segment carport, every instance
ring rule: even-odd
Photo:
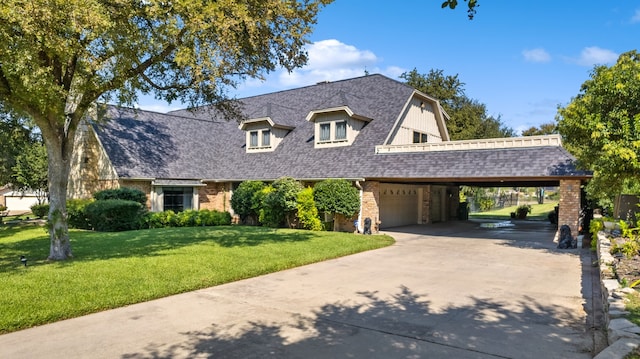
[[[545,136],[445,142],[410,146],[378,146],[375,151],[385,159],[381,163],[394,162],[393,169],[384,169],[385,176],[370,178],[361,183],[363,190],[363,218],[369,217],[380,222],[380,229],[416,224],[427,224],[457,220],[460,186],[489,187],[558,187],[560,196],[559,209],[559,223],[570,225],[573,234],[577,232],[577,226],[583,193],[582,188],[593,175],[589,172],[576,169],[575,158],[562,147],[560,135]]]

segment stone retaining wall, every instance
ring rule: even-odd
[[[623,288],[618,281],[613,270],[613,265],[615,258],[610,254],[611,242],[604,232],[598,232],[597,250],[600,273],[600,282],[604,312],[604,318],[607,330],[607,337],[609,346],[593,358],[596,359],[622,359],[628,354],[636,348],[640,346],[640,327],[634,324],[625,317],[630,313],[626,311],[626,295],[635,290],[630,288]]]

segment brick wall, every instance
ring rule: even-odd
[[[120,186],[139,190],[146,194],[147,199],[146,204],[147,209],[151,209],[151,181],[140,181],[122,180],[120,182]]]
[[[558,221],[559,227],[566,224],[570,227],[572,236],[577,236],[578,232],[578,221],[581,202],[581,180],[561,180],[559,190],[560,197],[559,202],[559,210]]]
[[[203,187],[199,187],[198,191],[199,201],[199,208],[204,209],[222,211],[230,211],[231,185],[230,183],[208,183]]]

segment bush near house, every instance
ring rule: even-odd
[[[299,192],[297,198],[297,215],[300,223],[299,227],[314,231],[319,231],[324,229],[321,220],[320,222],[318,211],[313,196],[313,189],[309,187]]]
[[[347,218],[351,217],[358,213],[360,204],[360,199],[358,189],[353,186],[350,181],[343,179],[329,179],[316,183],[313,189],[313,193],[316,204],[319,211],[335,214],[340,214]],[[337,230],[337,223],[334,223],[334,230]]]
[[[97,200],[105,200],[116,199],[134,201],[146,206],[147,199],[146,194],[140,190],[126,187],[121,187],[121,188],[102,190],[94,193],[93,197]]]
[[[49,204],[37,204],[30,207],[32,213],[38,218],[44,218],[48,217],[49,209]]]
[[[260,222],[267,226],[276,228],[285,225],[292,228],[296,221],[297,201],[297,195],[303,188],[302,184],[294,179],[289,177],[283,177],[273,182],[267,189],[262,201],[262,207],[260,211]]]
[[[312,230],[321,230],[325,229],[319,217],[319,211],[335,214],[340,214],[348,218],[358,213],[360,206],[360,200],[358,191],[351,182],[344,179],[329,179],[318,182],[313,188],[303,189],[302,184],[293,178],[283,177],[268,185],[260,181],[243,181],[235,191],[231,199],[232,208],[240,217],[243,223],[247,223],[247,219],[257,215],[259,224],[270,227],[279,227],[283,226],[301,228]]]
[[[231,225],[231,217],[230,213],[204,209],[205,210],[189,210],[177,213],[170,210],[162,212],[148,212],[144,217],[142,227],[147,228],[159,228],[182,227],[205,226],[210,226]]]
[[[88,230],[92,229],[91,222],[86,214],[85,209],[87,205],[94,201],[91,199],[71,199],[67,201],[67,217],[69,228],[84,229]]]
[[[266,184],[261,181],[256,181],[250,180],[242,182],[234,192],[231,201],[231,206],[236,214],[240,217],[241,223],[246,224],[258,224],[258,216],[261,205],[261,197],[257,194],[265,188]]]
[[[115,199],[109,199],[105,200],[98,200],[88,204],[85,208],[85,212],[94,230],[105,232],[110,232],[134,230],[139,228],[145,209],[139,202],[127,200]]]

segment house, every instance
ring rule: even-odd
[[[0,206],[5,206],[11,214],[19,214],[31,212],[31,206],[41,203],[38,197],[38,194],[33,191],[21,191],[13,189],[8,185],[0,188]]]
[[[226,120],[212,107],[176,111],[165,114],[108,106],[78,132],[76,151],[69,183],[69,194],[73,197],[87,197],[97,190],[122,186],[137,188],[148,194],[148,207],[153,211],[188,208],[230,210],[230,199],[236,186],[244,180],[272,181],[283,176],[293,177],[308,185],[329,178],[348,178],[360,191],[362,200],[359,219],[370,218],[385,228],[405,225],[447,221],[457,218],[460,185],[497,186],[559,186],[561,194],[561,220],[577,223],[581,184],[592,176],[588,173],[576,170],[573,157],[562,147],[559,135],[465,141],[450,141],[446,125],[448,117],[437,100],[405,84],[380,75],[368,75],[363,77],[331,82],[240,99],[244,119],[240,123]],[[351,231],[353,219],[342,219],[341,228]]]

